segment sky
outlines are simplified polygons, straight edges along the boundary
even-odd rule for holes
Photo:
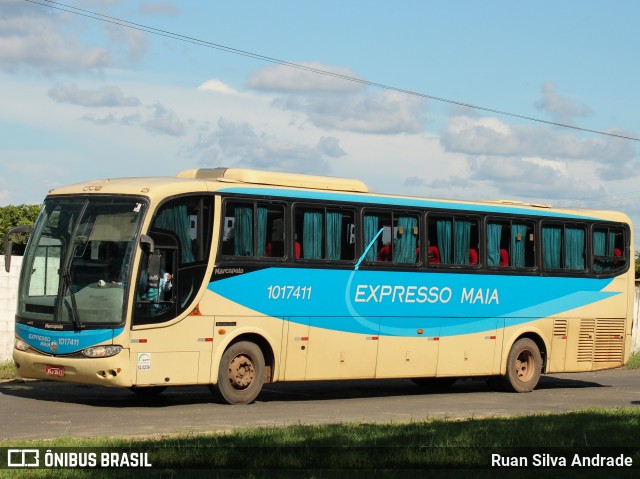
[[[0,206],[40,203],[51,188],[90,179],[156,175],[173,176],[185,169],[227,166],[359,178],[374,192],[458,199],[508,199],[559,206],[611,209],[625,211],[640,226],[640,142],[611,135],[640,138],[640,28],[640,3],[635,0],[541,0],[536,2],[449,0],[365,0],[285,1],[107,0],[0,0]],[[123,27],[117,19],[136,24],[138,28]],[[311,72],[309,68],[354,80]]]

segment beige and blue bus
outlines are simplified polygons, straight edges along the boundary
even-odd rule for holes
[[[519,392],[533,391],[542,374],[608,369],[622,366],[630,355],[634,283],[632,226],[627,215],[610,211],[566,209],[507,201],[455,201],[370,193],[359,180],[232,168],[186,170],[175,176],[94,180],[50,191],[32,231],[22,263],[16,317],[14,360],[21,377],[128,388],[141,395],[157,394],[169,386],[208,385],[223,402],[242,405],[254,401],[265,383],[347,379],[407,378],[424,387],[445,387],[460,378],[485,378],[492,387]]]

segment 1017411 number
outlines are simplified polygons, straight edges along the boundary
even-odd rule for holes
[[[274,285],[267,286],[268,294],[268,299],[275,300],[279,299],[284,300],[292,299],[295,300],[307,300],[311,299],[312,290],[312,286]]]

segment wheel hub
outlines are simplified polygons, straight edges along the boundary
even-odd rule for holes
[[[230,362],[228,372],[229,381],[235,389],[245,389],[251,385],[255,377],[255,367],[251,358],[243,354],[237,356]]]
[[[515,367],[517,376],[522,382],[526,382],[530,380],[532,376],[533,372],[533,363],[534,359],[533,355],[530,351],[526,351],[526,350],[521,352],[516,361]]]

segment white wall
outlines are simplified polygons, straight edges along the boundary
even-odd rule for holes
[[[22,260],[22,256],[12,256],[10,273],[6,273],[5,268],[4,254],[0,258],[0,363],[3,363],[12,358],[12,354],[14,339],[15,318],[18,280]]]

